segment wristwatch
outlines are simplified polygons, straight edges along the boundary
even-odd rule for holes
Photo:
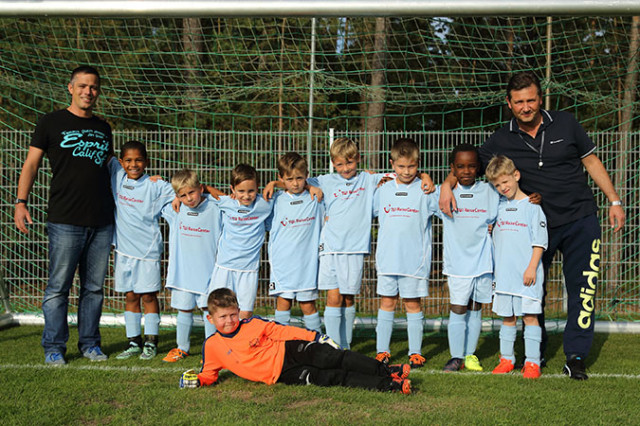
[[[25,199],[16,198],[14,204],[17,204],[15,205],[22,203],[26,205],[29,202]]]
[[[610,206],[623,206],[623,204],[621,200],[616,200],[618,201],[612,201],[610,204]]]

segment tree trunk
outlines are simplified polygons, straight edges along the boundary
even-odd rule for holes
[[[202,51],[203,45],[203,40],[202,27],[200,18],[185,18],[182,20],[183,28],[182,42],[183,46],[185,74],[185,81],[187,85],[184,102],[186,109],[193,109],[196,105],[200,94],[199,79],[201,66],[199,66],[198,57]]]
[[[284,84],[284,73],[285,41],[285,34],[287,18],[283,18],[281,28],[281,37],[280,54],[279,69],[280,73],[278,97],[278,140],[277,142],[278,152],[283,152],[283,137],[284,123],[283,118],[284,108],[283,104]]]
[[[636,97],[638,78],[638,53],[640,49],[640,16],[633,16],[632,21],[629,46],[628,62],[623,90],[623,95],[621,108],[622,112],[619,129],[621,134],[617,150],[619,154],[616,164],[616,169],[613,177],[614,185],[624,202],[627,192],[629,163],[630,137],[632,129],[634,105]],[[622,232],[616,234],[610,233],[610,250],[607,260],[608,268],[606,274],[606,288],[613,291],[624,283],[625,279],[620,275],[625,272],[620,269],[624,246],[621,240]]]
[[[376,20],[372,60],[371,80],[369,102],[367,106],[366,139],[366,151],[369,155],[369,162],[368,167],[372,170],[380,170],[380,160],[382,148],[382,138],[380,134],[384,129],[384,118],[386,98],[386,71],[385,66],[386,62],[387,32],[388,22],[387,18],[376,18]]]

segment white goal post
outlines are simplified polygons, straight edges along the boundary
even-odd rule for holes
[[[111,17],[115,18],[148,17],[277,17],[289,16],[308,17],[320,16],[331,17],[354,16],[385,17],[418,16],[600,16],[640,15],[640,0],[538,0],[533,2],[518,0],[346,0],[137,0],[9,0],[0,0],[0,17]]]

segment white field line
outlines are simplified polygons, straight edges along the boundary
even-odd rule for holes
[[[14,370],[37,369],[42,370],[53,369],[76,370],[80,371],[84,370],[91,371],[103,371],[141,373],[164,373],[162,372],[179,373],[185,371],[185,368],[169,367],[158,368],[158,367],[119,366],[99,365],[95,364],[89,365],[75,365],[71,364],[59,365],[48,365],[44,364],[0,364],[0,370]]]
[[[461,377],[467,377],[471,378],[478,375],[486,376],[490,376],[493,374],[489,371],[481,372],[463,372],[457,373],[445,372],[441,370],[426,370],[423,369],[419,370],[412,370],[410,375],[455,375]],[[592,373],[588,371],[587,372],[589,379],[594,378],[615,378],[636,380],[640,380],[640,374],[635,375],[633,374],[598,373]],[[545,369],[543,371],[541,379],[563,378],[569,380],[567,376],[563,374],[554,373],[548,374],[544,373]],[[506,377],[520,377],[520,373],[514,372],[503,375]]]
[[[184,367],[180,368],[167,366],[161,368],[155,367],[133,366],[129,367],[125,366],[114,366],[93,364],[89,365],[77,365],[69,364],[58,366],[53,366],[42,364],[0,364],[0,370],[13,370],[36,369],[42,370],[51,369],[59,369],[85,371],[106,371],[139,373],[180,373],[185,371]],[[487,376],[491,375],[491,372],[455,373],[446,373],[440,370],[436,370],[421,369],[411,371],[411,376],[454,375],[457,377],[463,377],[472,378],[480,375]],[[611,378],[620,379],[640,380],[640,374],[592,373],[588,372],[589,379],[607,379]],[[563,374],[545,374],[544,371],[540,379],[556,379],[561,378],[569,380],[567,376]],[[519,373],[505,374],[506,377],[519,377]]]

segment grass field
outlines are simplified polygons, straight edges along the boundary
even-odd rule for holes
[[[42,327],[22,326],[0,330],[0,424],[22,424],[223,424],[587,424],[640,424],[640,363],[640,335],[597,335],[592,354],[587,364],[591,379],[583,383],[571,380],[560,374],[564,359],[561,346],[561,335],[551,335],[548,367],[538,381],[526,381],[519,375],[493,376],[489,373],[461,373],[444,374],[439,371],[449,357],[445,335],[425,335],[423,351],[428,360],[425,368],[410,373],[415,392],[409,396],[351,389],[252,384],[225,371],[218,386],[196,389],[178,389],[179,373],[190,368],[199,368],[202,330],[194,329],[191,356],[177,364],[164,364],[159,356],[147,363],[137,359],[120,361],[113,358],[124,346],[124,330],[120,328],[103,328],[103,350],[112,356],[106,363],[92,363],[81,357],[77,349],[77,330],[72,329],[67,356],[68,365],[61,367],[45,367],[40,343]],[[482,335],[477,354],[487,371],[497,364],[498,339],[496,335]],[[406,360],[406,342],[401,334],[392,341],[393,362]],[[371,355],[375,353],[375,338],[358,338],[354,350]],[[162,331],[160,348],[164,355],[172,346],[175,335],[173,330]]]

